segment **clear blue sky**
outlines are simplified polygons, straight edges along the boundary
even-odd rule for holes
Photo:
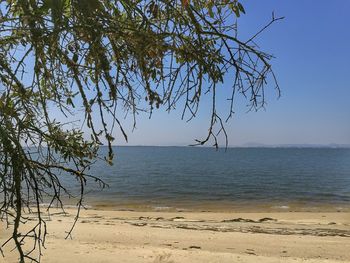
[[[260,47],[276,56],[273,65],[282,90],[282,96],[279,100],[272,93],[269,97],[266,111],[246,113],[245,103],[239,99],[237,113],[227,126],[230,145],[238,145],[253,142],[268,144],[326,144],[331,143],[350,144],[350,26],[350,1],[343,0],[327,1],[323,0],[313,1],[298,0],[298,1],[265,0],[263,1],[243,1],[247,14],[239,19],[240,32],[241,36],[249,36],[270,20],[272,11],[278,16],[285,16],[284,20],[275,24],[259,38]],[[192,143],[194,138],[205,137],[208,125],[208,112],[209,104],[205,102],[197,119],[189,123],[180,120],[181,112],[175,112],[168,114],[161,111],[154,114],[150,121],[145,114],[138,119],[137,130],[129,134],[129,145],[184,145]],[[225,104],[219,109],[225,114]],[[116,144],[124,144],[118,138]]]
[[[239,97],[237,101],[236,114],[226,126],[230,145],[240,145],[251,142],[267,144],[327,144],[331,143],[350,144],[350,26],[350,0],[317,1],[293,0],[286,1],[280,0],[246,1],[242,0],[247,13],[238,20],[241,38],[249,37],[271,20],[272,11],[278,16],[284,16],[285,19],[273,25],[260,37],[258,42],[262,50],[274,54],[276,58],[272,63],[282,91],[282,97],[278,100],[273,92],[269,92],[268,103],[266,110],[246,113],[245,102]],[[125,121],[129,139],[128,145],[187,145],[193,143],[195,138],[203,138],[206,134],[209,122],[209,99],[204,99],[199,116],[189,124],[181,120],[181,110],[175,111],[168,115],[163,108],[154,113],[151,120],[146,114],[138,116],[137,129],[131,133],[131,122]],[[223,116],[227,116],[227,105],[223,96],[219,108]],[[121,136],[117,134],[115,143],[119,145],[125,145]],[[228,92],[230,88],[230,83],[226,83],[222,88],[223,93]]]

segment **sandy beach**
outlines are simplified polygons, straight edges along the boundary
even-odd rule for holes
[[[65,240],[65,233],[70,227],[74,219],[75,210],[65,210],[69,214],[64,214],[59,211],[52,211],[48,219],[48,233],[46,248],[43,252],[42,262],[46,263],[63,262],[127,262],[171,263],[184,262],[249,262],[277,262],[350,262],[350,213],[344,212],[332,213],[326,212],[236,213],[202,212],[151,212],[84,210],[73,233],[73,239]],[[5,248],[5,258],[0,258],[0,262],[17,262],[15,252],[10,252],[12,245]],[[10,232],[2,225],[0,237],[2,243]]]

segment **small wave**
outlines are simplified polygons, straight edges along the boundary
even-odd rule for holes
[[[50,205],[50,203],[41,203],[39,206],[41,207],[48,208]],[[77,208],[77,205],[65,205],[62,207],[67,208]],[[84,205],[84,207],[88,209],[92,208],[92,206],[88,205]],[[60,206],[56,206],[51,204],[51,208],[57,208]]]
[[[49,207],[50,204],[48,203],[42,203],[38,205],[41,207]]]
[[[64,205],[64,208],[78,208],[78,206],[76,205]],[[93,207],[89,205],[83,205],[84,208],[89,209]]]
[[[290,207],[286,205],[282,205],[280,206],[274,206],[271,208],[280,209],[289,209]]]

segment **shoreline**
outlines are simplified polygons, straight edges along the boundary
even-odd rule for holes
[[[113,201],[99,200],[98,199],[85,201],[84,206],[88,209],[103,211],[105,210],[116,211],[155,212],[211,212],[215,213],[220,212],[236,213],[245,212],[253,213],[258,212],[309,212],[350,212],[350,204],[343,203],[300,202],[263,202],[259,203],[247,202],[210,201],[204,202],[193,202],[185,201],[179,202],[167,201],[160,201],[144,202],[131,200]],[[76,203],[71,201],[65,204],[64,208],[75,209],[76,207]],[[41,207],[46,208],[49,204],[43,203]],[[59,207],[53,207],[53,209],[59,209]]]
[[[72,240],[65,240],[65,231],[69,230],[74,219],[76,210],[68,208],[66,215],[56,209],[51,210],[50,216],[45,217],[48,221],[48,233],[46,245],[47,249],[43,251],[42,263],[71,262],[103,262],[107,263],[118,262],[134,263],[138,262],[157,263],[242,262],[251,263],[256,262],[269,263],[286,262],[329,263],[350,262],[350,212],[198,212],[144,211],[82,210],[80,219],[74,230]],[[6,246],[5,251],[5,263],[16,262],[16,255],[10,251],[12,247]],[[8,228],[0,238],[1,243],[10,232]],[[36,223],[29,220],[28,224]]]

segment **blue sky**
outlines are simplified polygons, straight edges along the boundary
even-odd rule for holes
[[[284,16],[285,19],[274,24],[259,37],[258,43],[261,49],[276,56],[272,63],[282,91],[282,96],[278,100],[272,85],[268,95],[268,103],[266,109],[258,112],[247,112],[246,101],[241,97],[237,97],[235,115],[226,126],[229,139],[229,145],[241,145],[252,142],[266,144],[327,144],[331,143],[350,144],[350,31],[348,27],[350,23],[350,1],[344,0],[327,1],[323,0],[313,1],[298,0],[288,1],[279,0],[247,1],[242,0],[247,14],[238,19],[239,35],[244,39],[248,38],[269,22],[273,11],[276,16]],[[125,143],[120,133],[115,134],[117,145],[187,145],[193,143],[196,138],[202,139],[207,135],[210,113],[210,97],[203,98],[198,117],[189,123],[181,120],[181,107],[169,114],[162,108],[154,113],[150,120],[147,114],[138,115],[137,128],[132,133],[132,124],[130,119],[124,120],[124,125],[129,137],[129,142]],[[225,83],[220,89],[221,96],[218,105],[218,111],[226,118],[228,111],[228,104],[225,99],[229,96],[231,83]],[[225,142],[221,137],[220,142]]]
[[[350,31],[348,27],[350,23],[350,1],[341,0],[331,1],[297,1],[266,0],[262,1],[243,1],[247,14],[239,18],[240,33],[242,37],[251,35],[268,22],[273,10],[276,16],[284,16],[285,19],[273,25],[259,39],[260,48],[277,56],[273,63],[282,91],[282,96],[279,100],[272,91],[270,93],[266,110],[246,113],[246,108],[242,98],[238,98],[236,110],[236,114],[226,126],[230,145],[239,145],[252,142],[268,144],[326,144],[331,143],[350,144]],[[129,132],[129,145],[186,145],[192,143],[194,138],[203,138],[206,134],[209,122],[208,116],[209,102],[203,102],[199,116],[189,124],[180,120],[181,113],[176,111],[168,114],[161,110],[155,113],[150,121],[145,114],[139,117],[137,127],[133,133]],[[222,103],[219,109],[222,113],[226,113],[226,104]],[[124,144],[119,136],[116,144]]]

